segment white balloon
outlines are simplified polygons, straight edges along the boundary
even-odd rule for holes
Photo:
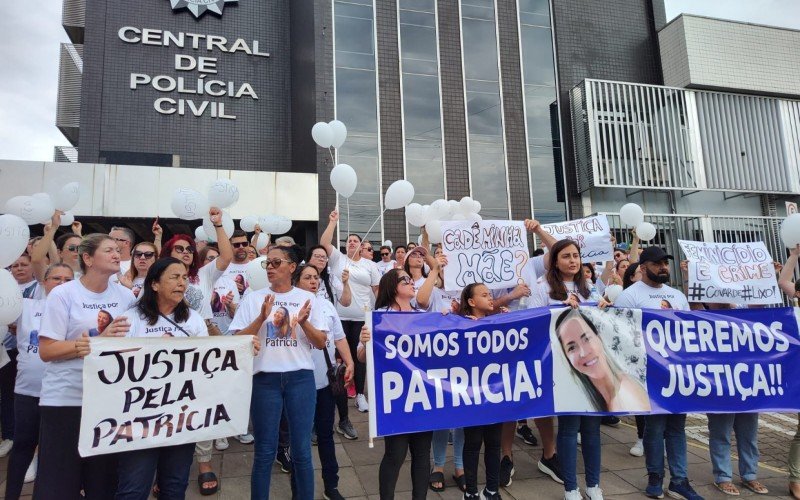
[[[208,202],[210,207],[216,207],[221,209],[230,207],[238,201],[240,193],[238,188],[235,183],[227,179],[218,179],[212,183],[209,189],[208,196]]]
[[[69,211],[66,211],[61,215],[60,220],[60,226],[71,226],[75,219],[73,214]]]
[[[432,221],[428,221],[425,227],[426,231],[428,235],[429,242],[433,244],[437,244],[441,242],[442,236],[441,222],[437,220]]]
[[[429,220],[443,220],[448,216],[449,212],[449,206],[447,201],[443,199],[438,199],[433,202],[430,206]]]
[[[0,269],[0,324],[7,325],[14,322],[19,317],[22,312],[23,300],[21,291],[16,281],[10,272],[4,269]]]
[[[320,147],[327,148],[331,147],[334,138],[333,131],[328,123],[322,122],[317,122],[312,128],[311,133],[314,140]]]
[[[37,222],[41,224],[47,224],[51,220],[53,215],[55,212],[55,208],[49,194],[45,193],[37,193],[31,196],[35,202],[37,213],[39,216]]]
[[[222,212],[221,221],[224,231],[228,238],[230,238],[234,232],[235,226],[231,216],[226,212]],[[214,239],[211,241],[216,241],[216,229],[208,216],[203,218],[203,228],[207,236],[208,236]]]
[[[343,197],[348,198],[353,194],[356,188],[358,179],[355,171],[350,165],[344,164],[337,164],[332,170],[330,174],[330,182],[336,192]]]
[[[473,200],[472,203],[472,213],[477,214],[481,211],[482,207],[481,203],[477,200]]]
[[[383,242],[383,246],[386,246],[392,248],[393,246],[393,244],[391,240],[386,240]]]
[[[28,225],[41,224],[47,223],[52,217],[55,210],[50,200],[40,196],[19,196],[11,199],[6,203],[5,210],[6,213],[15,215],[23,219]]]
[[[338,120],[333,120],[328,124],[332,132],[332,146],[335,148],[340,148],[344,143],[347,137],[347,129],[344,123]]]
[[[477,222],[482,220],[482,217],[476,212],[471,212],[473,213],[465,214],[465,219],[473,222]]]
[[[78,182],[70,182],[62,187],[55,195],[53,201],[56,209],[63,211],[70,211],[78,203],[80,196],[80,186]]]
[[[263,266],[262,262],[266,261],[266,256],[262,256],[253,260],[246,265],[245,271],[249,287],[251,291],[261,290],[269,285],[266,271]]]
[[[207,216],[209,209],[209,205],[207,199],[200,193],[194,190],[187,188],[179,188],[174,191],[171,203],[171,208],[174,214],[179,218],[185,220],[193,220],[200,219]]]
[[[430,205],[422,205],[423,212],[422,215],[421,219],[422,225],[421,223],[420,227],[424,225],[429,220],[431,220],[435,217],[432,217],[433,213],[432,208],[431,210]]]
[[[622,223],[628,226],[635,227],[639,226],[644,220],[644,213],[641,207],[634,203],[629,203],[622,206],[620,210],[620,219]]]
[[[3,269],[11,265],[25,252],[30,235],[30,231],[27,223],[23,219],[16,215],[10,214],[0,215],[0,268]]]
[[[240,227],[243,231],[247,232],[251,232],[255,230],[255,225],[258,224],[258,217],[251,215],[243,217],[240,221]]]
[[[652,224],[648,222],[641,222],[636,228],[636,233],[640,240],[645,241],[650,241],[656,236],[657,232],[656,227]]]
[[[782,240],[787,248],[792,249],[800,243],[800,213],[796,213],[789,216],[782,222],[780,232]]]
[[[21,215],[24,203],[30,197],[21,195],[13,197],[6,202],[4,206],[3,212],[7,214],[12,214],[21,217]]]
[[[412,202],[415,192],[413,185],[407,180],[402,179],[394,182],[390,185],[385,194],[384,201],[384,205],[386,209],[397,209],[405,207]]]
[[[412,203],[405,207],[405,216],[408,223],[419,228],[425,224],[425,213],[424,209],[420,204],[416,203]]]
[[[292,220],[284,216],[276,216],[274,229],[276,230],[271,234],[276,234],[278,235],[287,233],[291,230],[292,224]]]
[[[263,233],[260,233],[256,241],[256,250],[260,251],[261,250],[266,247],[269,243],[269,239],[270,239],[268,234],[261,232]]]
[[[622,292],[623,288],[621,285],[613,284],[607,286],[605,290],[605,294],[609,301],[613,303]]]
[[[448,203],[448,208],[449,216],[451,217],[457,213],[459,211],[460,205],[459,201],[453,200],[449,200]]]
[[[422,235],[420,234],[417,239],[417,244],[420,245],[422,244]]]
[[[203,227],[204,226],[200,226],[195,229],[195,240],[198,241],[202,241],[211,242],[215,241],[210,238],[206,233]]]
[[[464,196],[459,202],[459,211],[463,213],[472,213],[474,205],[473,202],[474,200],[468,196]]]
[[[467,216],[471,214],[465,214],[461,212],[456,212],[451,218],[451,220],[456,221],[463,220],[467,220]]]

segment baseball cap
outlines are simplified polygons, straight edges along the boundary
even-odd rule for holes
[[[424,258],[427,256],[428,252],[423,246],[419,245],[415,247],[409,252],[408,253],[406,257],[407,258],[411,256],[415,253],[418,253],[420,257]]]
[[[620,243],[619,245],[618,243],[614,250],[617,251],[621,251],[626,253],[630,251],[630,247],[628,243]]]
[[[673,256],[666,253],[662,248],[656,246],[652,246],[644,249],[641,254],[638,261],[642,264],[646,262],[660,262],[666,259],[670,260],[674,260]]]

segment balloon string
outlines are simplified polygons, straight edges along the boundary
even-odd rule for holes
[[[329,147],[328,149],[334,168],[336,165],[336,161],[334,157],[334,152],[333,154],[334,149],[331,147]]]
[[[381,213],[372,224],[362,238],[362,242],[365,239],[377,223],[381,218],[384,213],[385,213],[386,209],[384,207],[384,209]],[[352,259],[355,255],[355,251],[352,256],[352,257],[348,254],[348,259]],[[349,227],[349,203],[348,205],[348,229]],[[360,251],[360,247],[355,250]],[[348,237],[349,239],[349,234]]]

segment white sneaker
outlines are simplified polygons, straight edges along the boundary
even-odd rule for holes
[[[252,444],[254,441],[254,436],[250,433],[240,435],[236,436],[236,439],[242,444],[249,445],[247,444]]]
[[[215,449],[219,451],[223,451],[229,448],[229,444],[227,438],[218,438],[220,439],[215,439],[214,444]]]
[[[10,452],[13,446],[13,441],[11,440],[5,439],[7,440],[2,440],[2,442],[0,442],[0,457],[4,457],[8,455]]]
[[[24,479],[24,483],[30,483],[35,481],[37,475],[38,467],[38,453],[34,455],[34,456],[26,472]]]
[[[593,487],[588,487],[586,491],[589,500],[604,500],[603,492],[598,485]]]
[[[637,439],[636,443],[631,447],[629,451],[630,455],[637,457],[642,457],[644,454],[643,444],[643,440],[641,439]]]
[[[366,397],[362,394],[358,394],[356,398],[356,400],[355,405],[359,412],[368,412],[369,410],[369,406]]]
[[[583,496],[581,495],[579,487],[574,490],[570,491],[565,491],[565,493],[564,500],[583,500]]]

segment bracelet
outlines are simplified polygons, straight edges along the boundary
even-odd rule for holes
[[[220,228],[224,226],[221,224],[219,225],[213,225],[213,227],[218,228]]]

